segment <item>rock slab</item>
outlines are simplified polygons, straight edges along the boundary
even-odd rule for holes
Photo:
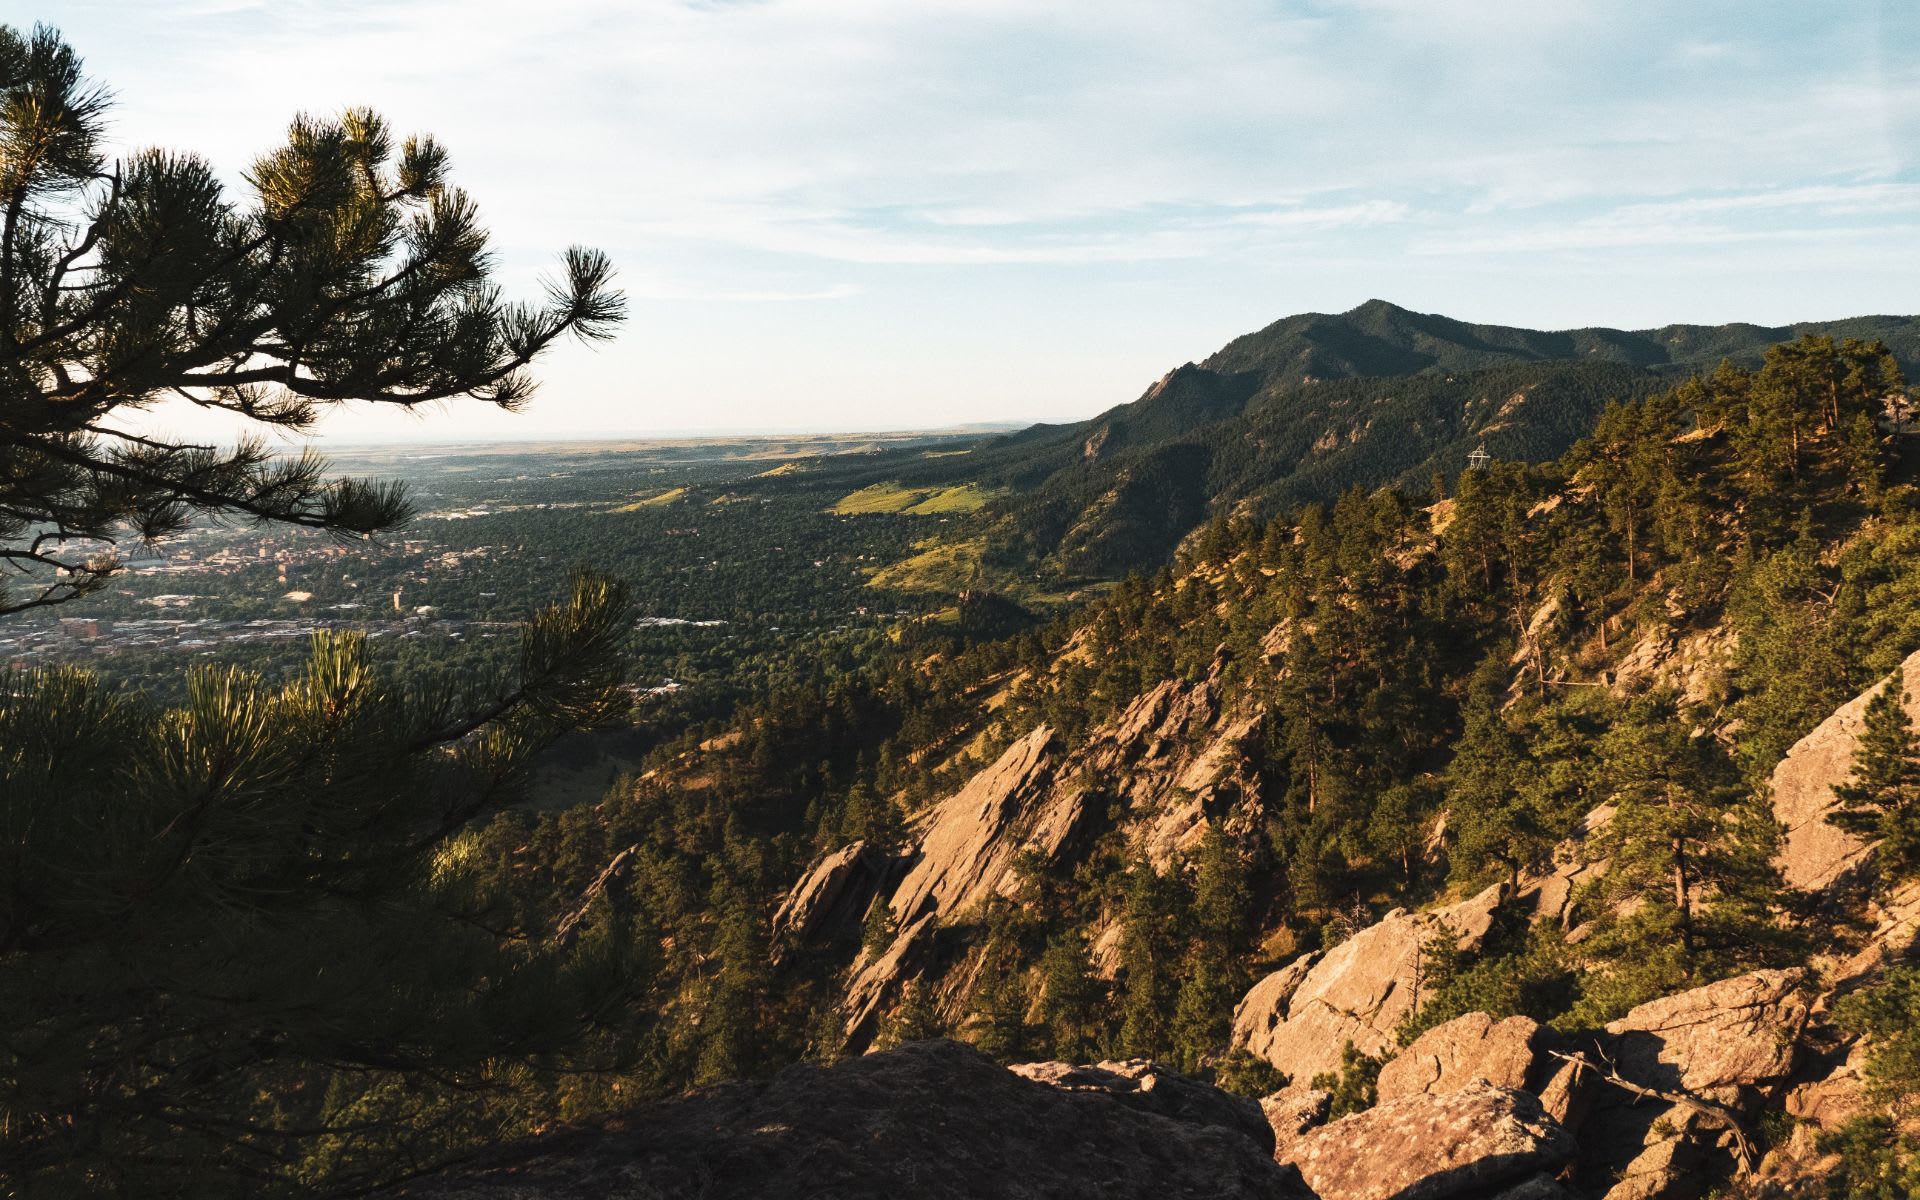
[[[1383,1104],[1305,1133],[1290,1149],[1287,1160],[1322,1200],[1435,1200],[1491,1194],[1551,1173],[1573,1158],[1574,1140],[1527,1092],[1473,1084],[1445,1095],[1420,1095]]]
[[[1792,747],[1770,777],[1773,814],[1785,829],[1779,863],[1786,884],[1805,891],[1822,891],[1846,879],[1869,854],[1865,841],[1826,822],[1826,816],[1836,808],[1833,786],[1845,783],[1851,774],[1859,736],[1864,728],[1866,707],[1884,684],[1878,683],[1839,709]],[[1907,658],[1898,670],[1908,696],[1908,720],[1920,717],[1920,651]]]
[[[1467,1014],[1429,1029],[1381,1069],[1376,1093],[1382,1102],[1420,1095],[1446,1094],[1477,1083],[1512,1089],[1525,1088],[1534,1069],[1541,1026],[1527,1017],[1516,1016],[1497,1021],[1486,1013]]]
[[[1451,907],[1433,912],[1395,910],[1324,954],[1299,959],[1260,980],[1235,1007],[1232,1044],[1260,1056],[1298,1082],[1340,1068],[1343,1045],[1350,1040],[1364,1054],[1381,1055],[1396,1047],[1398,1026],[1423,1003],[1422,944],[1435,935],[1451,936],[1464,950],[1477,947],[1490,929],[1493,915],[1505,898],[1504,886],[1496,886]]]
[[[1060,1089],[1018,1077],[970,1047],[951,1042],[923,1042],[824,1068],[800,1065],[768,1079],[718,1085],[634,1110],[620,1118],[510,1146],[479,1162],[421,1177],[379,1194],[389,1200],[679,1200],[760,1200],[767,1197],[830,1197],[834,1200],[932,1200],[1110,1198],[1123,1200],[1312,1200],[1295,1178],[1239,1132],[1138,1111],[1103,1094]]]

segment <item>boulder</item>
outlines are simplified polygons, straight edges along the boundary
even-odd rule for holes
[[[1513,1089],[1524,1088],[1534,1073],[1541,1025],[1527,1017],[1516,1016],[1497,1021],[1486,1013],[1470,1013],[1429,1029],[1382,1067],[1377,1084],[1378,1100],[1385,1102],[1412,1096],[1445,1094],[1478,1083]]]
[[[1715,1162],[1709,1154],[1711,1140],[1720,1127],[1707,1125],[1696,1111],[1655,1101],[1643,1101],[1636,1105],[1601,1105],[1580,1125],[1581,1166],[1575,1181],[1586,1194],[1605,1200],[1693,1200],[1731,1171],[1731,1163]]]
[[[592,1126],[541,1136],[377,1193],[391,1200],[604,1200],[609,1197],[757,1200],[766,1197],[827,1197],[844,1200],[1106,1197],[1122,1200],[1312,1200],[1295,1178],[1239,1132],[1141,1111],[1106,1094],[1050,1087],[1016,1076],[970,1046],[928,1041],[826,1067],[796,1066],[767,1079],[722,1084],[651,1104]]]
[[[1280,1161],[1288,1161],[1293,1148],[1306,1133],[1325,1124],[1331,1112],[1332,1093],[1298,1084],[1291,1085],[1261,1099],[1259,1105],[1272,1133],[1275,1158]]]
[[[1768,970],[1723,980],[1641,1005],[1608,1026],[1603,1054],[1619,1077],[1643,1088],[1707,1103],[1709,1110],[1645,1095],[1608,1083],[1598,1086],[1589,1112],[1578,1124],[1581,1151],[1578,1178],[1584,1191],[1607,1200],[1689,1200],[1736,1173],[1741,1164],[1731,1123],[1746,1121],[1765,1101],[1783,1092],[1792,1076],[1809,1010],[1802,971]]]
[[[1302,958],[1259,980],[1235,1008],[1232,1045],[1247,1049],[1299,1081],[1340,1068],[1343,1044],[1350,1040],[1361,1053],[1378,1056],[1397,1046],[1397,1027],[1423,1003],[1421,951],[1424,943],[1437,934],[1449,936],[1464,950],[1479,947],[1506,892],[1498,884],[1468,900],[1437,912],[1413,913],[1398,909],[1322,955]]]
[[[1286,1159],[1322,1200],[1446,1200],[1451,1197],[1485,1196],[1553,1172],[1572,1158],[1574,1139],[1545,1113],[1537,1100],[1526,1092],[1483,1085],[1473,1085],[1442,1095],[1418,1095],[1386,1103],[1306,1132],[1291,1148]]]
[[[1850,778],[1858,739],[1864,727],[1866,706],[1883,684],[1876,684],[1840,708],[1791,748],[1771,775],[1771,794],[1774,816],[1784,828],[1779,864],[1786,884],[1807,891],[1824,891],[1852,876],[1869,854],[1865,841],[1828,823],[1826,817],[1837,807],[1832,788]],[[1907,658],[1899,669],[1908,695],[1908,720],[1920,715],[1920,651]]]
[[[1783,1110],[1797,1121],[1824,1130],[1831,1130],[1866,1112],[1869,1107],[1865,1063],[1868,1051],[1864,1043],[1856,1041],[1840,1049],[1816,1076],[1798,1083],[1785,1092]]]
[[[1578,1131],[1600,1085],[1596,1066],[1586,1054],[1578,1053],[1569,1057],[1549,1059],[1547,1072],[1537,1087],[1531,1087],[1550,1116],[1567,1128]]]
[[[1053,1061],[1011,1065],[1008,1069],[1017,1075],[1064,1090],[1101,1093],[1133,1108],[1193,1124],[1212,1125],[1238,1132],[1270,1155],[1274,1148],[1274,1133],[1258,1101],[1230,1093],[1166,1069],[1146,1058],[1121,1061],[1105,1061],[1089,1066]]]
[[[1766,970],[1735,977],[1642,1004],[1606,1027],[1613,1040],[1613,1058],[1618,1074],[1636,1083],[1668,1092],[1680,1091],[1726,1104],[1742,1104],[1755,1095],[1772,1094],[1792,1073],[1797,1042],[1809,1015],[1804,973],[1796,970]]]

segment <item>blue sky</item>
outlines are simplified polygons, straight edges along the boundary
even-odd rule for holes
[[[634,302],[632,321],[613,347],[556,354],[531,412],[514,418],[467,406],[423,419],[344,411],[324,431],[335,438],[565,436],[681,430],[928,427],[968,421],[1080,417],[1135,396],[1164,371],[1290,312],[1343,310],[1372,297],[1469,319],[1540,327],[1788,320],[1920,310],[1920,14],[1908,0],[1749,1],[1137,0],[66,0],[36,13],[4,0],[8,22],[54,21],[117,94],[116,139],[199,150],[234,177],[294,113],[370,103],[404,131],[434,131],[489,220],[509,286],[527,292],[555,250],[577,241],[610,251]],[[190,413],[158,418],[196,433]]]

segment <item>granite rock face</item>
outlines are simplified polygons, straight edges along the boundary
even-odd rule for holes
[[[817,936],[830,927],[851,927],[859,922],[884,876],[886,867],[882,856],[858,840],[822,858],[791,888],[772,918],[771,930],[777,955],[791,945]]]
[[[1397,1027],[1423,1003],[1421,945],[1437,934],[1451,936],[1464,950],[1477,947],[1489,931],[1493,916],[1505,896],[1502,886],[1496,886],[1447,909],[1419,913],[1397,910],[1321,955],[1300,959],[1258,981],[1235,1009],[1232,1041],[1300,1081],[1340,1067],[1343,1044],[1349,1041],[1363,1054],[1380,1055],[1396,1047]]]
[[[864,1045],[872,1037],[884,1006],[897,997],[905,983],[919,975],[934,955],[937,932],[935,914],[927,914],[901,929],[885,950],[859,960],[847,986],[845,1031],[850,1043]]]
[[[1483,1085],[1471,1085],[1443,1095],[1419,1095],[1385,1103],[1307,1132],[1287,1151],[1287,1160],[1322,1200],[1441,1200],[1495,1195],[1556,1171],[1574,1156],[1574,1139],[1545,1113],[1536,1099],[1526,1092]]]
[[[1541,1028],[1538,1023],[1521,1015],[1497,1021],[1485,1013],[1469,1013],[1428,1030],[1382,1067],[1377,1084],[1378,1100],[1385,1102],[1412,1096],[1443,1094],[1481,1083],[1509,1089],[1525,1088],[1535,1071]]]
[[[1062,1089],[1020,1078],[968,1046],[926,1041],[824,1068],[795,1066],[770,1079],[723,1084],[636,1109],[620,1118],[510,1146],[483,1160],[423,1177],[380,1194],[391,1200],[683,1200],[761,1200],[768,1197],[831,1197],[835,1200],[975,1200],[980,1197],[1031,1200],[1109,1197],[1118,1200],[1312,1200],[1295,1178],[1241,1132],[1140,1111],[1103,1092]]]
[[[1837,807],[1832,787],[1849,779],[1867,705],[1883,684],[1878,683],[1839,709],[1789,750],[1771,775],[1771,797],[1775,817],[1785,829],[1779,863],[1787,885],[1806,891],[1823,891],[1845,880],[1868,858],[1869,846],[1861,839],[1828,823],[1825,817]],[[1914,653],[1898,668],[1908,696],[1908,720],[1920,717],[1920,652]]]
[[[1809,1014],[1802,972],[1772,969],[1730,978],[1640,1005],[1606,1027],[1615,1040],[1614,1058],[1621,1076],[1666,1091],[1680,1091],[1732,1105],[1746,1104],[1757,1094],[1770,1094],[1791,1074],[1796,1042]]]
[[[972,777],[961,790],[942,803],[919,845],[917,860],[890,899],[896,918],[905,925],[929,914],[943,916],[958,912],[994,893],[1007,877],[1015,857],[1032,841],[1044,853],[1058,848],[1078,818],[1069,803],[1051,805],[1068,811],[1036,812],[1051,777],[1053,730],[1043,724],[1009,747],[994,764]]]
[[[1638,1094],[1609,1083],[1599,1085],[1590,1110],[1577,1126],[1581,1150],[1578,1177],[1584,1192],[1608,1200],[1691,1200],[1752,1163],[1741,1163],[1731,1123],[1747,1123],[1762,1106],[1784,1094],[1793,1076],[1809,1012],[1803,972],[1775,970],[1737,976],[1643,1004],[1608,1026],[1604,1051],[1619,1076],[1645,1088],[1706,1103],[1708,1110]]]
[[[1331,1111],[1332,1093],[1300,1084],[1291,1085],[1260,1100],[1260,1108],[1270,1128],[1276,1159],[1283,1162],[1290,1161],[1293,1149],[1305,1134],[1327,1123]]]

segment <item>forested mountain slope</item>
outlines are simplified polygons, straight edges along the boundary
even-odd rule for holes
[[[593,810],[505,820],[476,839],[471,856],[534,924],[584,893],[616,895],[620,918],[663,951],[647,1013],[628,1030],[640,1088],[724,1078],[950,1032],[1004,1060],[1145,1056],[1271,1101],[1269,1116],[1305,1104],[1302,1128],[1435,1094],[1448,1063],[1483,1057],[1545,1138],[1530,1165],[1561,1172],[1579,1196],[1682,1197],[1715,1180],[1755,1180],[1755,1164],[1849,1183],[1917,1169],[1900,1117],[1920,1083],[1906,1063],[1920,975],[1907,964],[1920,851],[1920,755],[1898,687],[1868,695],[1920,646],[1920,446],[1888,413],[1905,395],[1896,358],[1877,345],[1807,339],[1773,350],[1757,372],[1733,367],[1603,411],[1591,434],[1547,464],[1502,463],[1448,478],[1444,492],[1356,491],[1263,520],[1215,518],[1157,575],[1135,577],[1088,611],[998,643],[907,641],[897,657],[819,680],[677,745]],[[1359,1130],[1331,1124],[1287,1150],[1323,1197],[1346,1196],[1322,1153]],[[1556,1055],[1587,1056],[1568,1080]]]
[[[849,485],[891,480],[918,483],[970,481],[1008,492],[967,531],[983,537],[986,566],[1066,577],[1107,578],[1159,564],[1186,533],[1212,515],[1246,506],[1260,517],[1308,500],[1332,501],[1349,486],[1423,485],[1434,471],[1456,472],[1480,444],[1497,458],[1539,463],[1557,456],[1588,431],[1607,400],[1650,396],[1689,370],[1711,370],[1725,358],[1752,368],[1767,346],[1803,335],[1879,339],[1910,374],[1920,363],[1920,318],[1868,317],[1781,327],[1677,325],[1642,331],[1599,329],[1548,332],[1468,323],[1409,311],[1376,299],[1344,314],[1301,314],[1235,340],[1207,359],[1175,369],[1139,397],[1082,423],[1036,427],[984,443],[968,455],[932,459],[881,455],[850,470]]]

